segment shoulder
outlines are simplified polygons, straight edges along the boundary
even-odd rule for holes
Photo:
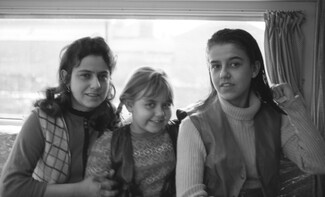
[[[113,131],[106,129],[108,130],[105,130],[101,136],[97,139],[95,143],[101,145],[110,144],[112,137]]]
[[[185,130],[190,130],[188,129],[193,130],[190,128],[195,128],[195,127],[192,121],[190,116],[189,116],[185,118],[184,118],[181,124],[180,125],[180,132],[183,132]]]
[[[21,131],[23,131],[25,134],[25,131],[28,131],[30,133],[36,133],[32,131],[39,130],[41,129],[40,124],[38,112],[37,112],[35,108],[34,110],[32,110],[29,116],[24,119],[24,121]]]
[[[37,113],[33,110],[27,118],[25,119],[20,131],[16,139],[17,143],[19,143],[23,148],[24,146],[29,147],[24,151],[30,151],[31,149],[36,150],[30,147],[32,146],[35,147],[41,146],[40,147],[44,145],[44,138]]]

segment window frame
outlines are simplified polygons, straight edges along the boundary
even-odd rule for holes
[[[311,8],[315,2],[304,0],[254,0],[250,1],[240,0],[235,1],[207,0],[124,0],[120,1],[108,0],[97,0],[93,1],[81,0],[70,1],[62,0],[58,0],[54,2],[51,0],[0,0],[0,18],[17,19],[48,19],[52,18],[65,19],[124,19],[128,18],[141,19],[183,19],[226,20],[249,21],[263,21],[265,11],[271,9],[307,9],[307,14],[313,11]],[[10,117],[7,118],[2,116],[0,119],[0,123],[11,121],[15,124],[22,124],[24,118]]]

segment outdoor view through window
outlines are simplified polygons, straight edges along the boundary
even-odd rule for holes
[[[24,118],[31,112],[33,101],[43,96],[42,91],[45,87],[57,85],[57,71],[59,64],[60,51],[66,45],[79,38],[87,36],[101,36],[105,38],[117,57],[117,66],[112,78],[117,90],[117,94],[114,103],[118,104],[119,93],[131,72],[136,68],[142,66],[149,66],[162,68],[170,77],[175,93],[174,109],[182,108],[206,96],[209,90],[209,84],[205,52],[205,46],[208,39],[215,31],[224,28],[241,28],[250,32],[257,40],[263,52],[264,22],[260,22],[197,20],[151,20],[119,19],[100,20],[70,19],[0,19],[0,128],[0,132],[18,133]]]

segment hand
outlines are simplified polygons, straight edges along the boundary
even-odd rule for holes
[[[276,102],[281,104],[282,103],[286,102],[286,101],[291,99],[295,96],[294,95],[293,91],[290,85],[286,83],[281,83],[283,84],[277,84],[271,87],[273,93],[273,97]]]
[[[86,197],[100,197],[101,195],[101,184],[96,179],[96,177],[90,176],[83,180],[83,181],[76,183],[75,190],[75,196]]]
[[[116,189],[118,184],[117,182],[113,180],[113,177],[115,173],[114,170],[110,170],[109,172],[102,174],[104,175],[96,176],[95,179],[100,185],[100,197],[113,197],[117,195],[118,194],[118,190]]]
[[[117,182],[108,178],[109,177],[113,177],[112,172],[98,176],[92,176],[88,177],[82,181],[77,184],[78,185],[76,189],[77,196],[94,197],[113,197],[117,195],[118,194],[118,190],[116,189],[117,183]]]

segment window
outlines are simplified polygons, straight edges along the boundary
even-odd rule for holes
[[[53,86],[57,84],[57,71],[59,64],[59,55],[62,48],[76,39],[86,36],[101,36],[105,38],[117,57],[117,67],[112,77],[117,90],[117,95],[114,102],[118,104],[118,94],[131,72],[136,68],[142,66],[158,67],[164,69],[169,76],[173,85],[175,93],[175,104],[174,109],[184,107],[206,96],[210,88],[205,57],[205,46],[208,39],[214,32],[225,27],[234,28],[241,28],[250,32],[257,40],[263,52],[264,22],[196,20],[179,20],[115,19],[100,20],[96,19],[0,19],[0,127],[0,132],[19,132],[24,117],[29,114],[35,100],[43,96],[41,90],[48,86]]]

